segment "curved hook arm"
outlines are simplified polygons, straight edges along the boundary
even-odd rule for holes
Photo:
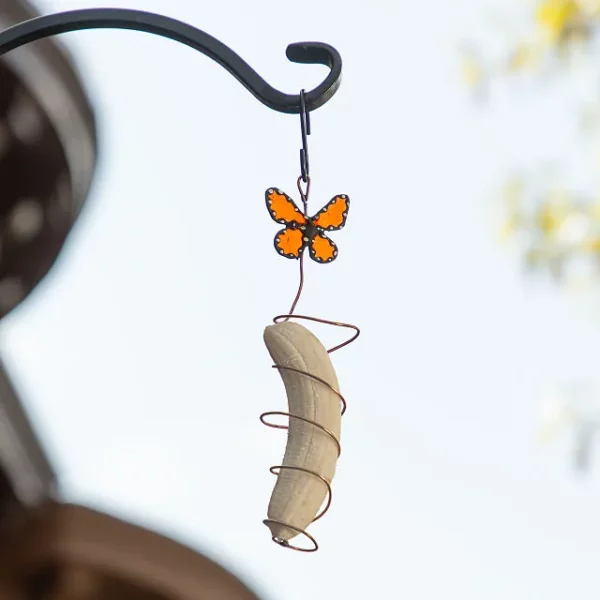
[[[135,30],[162,36],[184,44],[212,58],[229,72],[261,102],[273,110],[285,113],[301,113],[300,95],[286,94],[272,87],[234,51],[212,36],[183,22],[157,14],[142,11],[125,9],[99,8],[77,10],[38,17],[13,26],[0,33],[0,56],[14,49],[43,38],[67,32],[89,29],[110,28]],[[290,43],[285,53],[291,62],[309,64],[322,64],[330,67],[330,72],[324,81],[314,89],[305,93],[306,111],[312,111],[326,103],[336,92],[341,82],[342,59],[336,49],[329,45],[317,42]]]

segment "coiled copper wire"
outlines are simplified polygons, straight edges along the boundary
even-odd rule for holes
[[[304,282],[304,266],[302,253],[299,260],[300,280],[298,290],[288,314],[275,316],[272,322],[277,323],[291,319],[300,319],[337,327],[351,329],[355,332],[349,339],[327,350],[328,355],[350,344],[357,339],[360,334],[360,330],[356,325],[334,321],[312,316],[293,314],[302,293]],[[269,416],[284,416],[290,419],[297,419],[317,427],[331,437],[337,446],[339,458],[341,451],[341,443],[332,432],[317,422],[287,412],[277,411],[269,411],[261,414],[260,419],[263,424],[269,427],[279,429],[288,429],[289,425],[278,425],[264,420]],[[280,525],[293,530],[305,537],[313,545],[308,548],[294,545],[285,540],[280,539],[273,536],[271,540],[283,547],[302,552],[315,552],[319,547],[314,537],[306,531],[286,523],[271,519],[262,520],[265,525],[274,524]],[[322,481],[327,486],[327,497],[324,507],[313,520],[311,524],[323,517],[330,508],[332,500],[331,482],[319,473],[300,467],[279,465],[270,467],[270,472],[277,476],[282,469],[301,471]],[[301,374],[314,380],[327,387],[339,397],[341,405],[341,416],[346,412],[347,404],[342,394],[326,381],[319,377],[306,371],[285,366],[275,364],[271,367],[280,370],[290,370]],[[310,178],[307,177],[306,188],[302,189],[302,176],[299,176],[297,183],[304,207],[304,214],[308,219],[307,203],[310,186]]]

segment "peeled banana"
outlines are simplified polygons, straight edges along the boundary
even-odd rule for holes
[[[341,417],[339,396],[325,384],[292,369],[309,373],[326,382],[339,392],[337,376],[325,347],[311,331],[297,323],[287,321],[266,327],[264,334],[264,341],[271,357],[277,366],[286,390],[290,414],[315,422],[333,434],[334,439],[319,427],[297,418],[289,418],[288,438],[282,466],[296,468],[280,469],[268,508],[268,519],[266,523],[275,539],[281,542],[287,542],[306,529],[314,519],[328,494],[327,485],[319,477],[298,469],[304,469],[320,475],[330,483],[335,473],[339,452]]]

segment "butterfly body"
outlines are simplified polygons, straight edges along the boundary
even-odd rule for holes
[[[319,263],[327,263],[336,259],[338,254],[337,246],[324,232],[342,229],[345,225],[349,207],[349,198],[345,195],[337,195],[312,217],[305,215],[288,195],[277,188],[269,188],[265,193],[267,208],[273,220],[286,226],[275,235],[274,244],[276,251],[282,256],[292,259],[299,259],[308,246],[311,258]]]

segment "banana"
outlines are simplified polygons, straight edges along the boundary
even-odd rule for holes
[[[292,525],[295,529],[272,522],[266,522],[273,537],[282,541],[289,541],[310,525],[328,494],[327,486],[319,477],[296,469],[304,469],[318,474],[330,483],[334,476],[340,447],[325,431],[300,419],[290,417],[287,443],[282,465],[293,469],[280,469],[268,507],[268,519]],[[325,347],[313,333],[301,325],[288,321],[265,327],[264,342],[275,365],[307,372],[325,381],[339,392],[337,376]],[[296,371],[283,368],[279,370],[287,393],[289,413],[317,423],[332,433],[339,442],[341,425],[340,401],[338,395],[324,384]]]

